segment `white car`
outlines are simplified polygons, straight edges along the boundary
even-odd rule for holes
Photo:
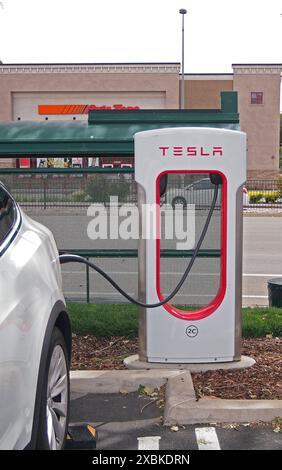
[[[71,328],[62,291],[61,274],[57,248],[53,236],[49,230],[24,214],[6,188],[0,182],[0,401],[0,449],[63,449],[67,431],[69,411],[69,368],[71,352]]]
[[[210,178],[203,178],[196,181],[183,188],[172,188],[167,190],[165,194],[165,201],[167,204],[171,204],[174,209],[177,205],[181,205],[185,208],[189,204],[194,204],[198,207],[206,207],[211,205],[213,198],[215,185],[211,183]],[[244,206],[249,204],[249,198],[246,187],[243,187],[243,204]],[[219,185],[218,200],[220,202],[221,194],[221,188]]]

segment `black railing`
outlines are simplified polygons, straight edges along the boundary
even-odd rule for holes
[[[134,168],[106,168],[92,167],[82,169],[66,169],[62,168],[54,169],[14,169],[0,168],[0,178],[12,193],[18,202],[25,208],[39,208],[46,209],[55,207],[68,208],[84,208],[93,203],[109,204],[111,196],[118,197],[119,204],[137,204],[137,189],[134,177]],[[243,197],[245,209],[261,209],[266,208],[282,210],[282,177],[270,180],[248,180],[246,184],[247,192]],[[167,195],[162,198],[162,202],[195,204],[204,207],[210,204],[212,190],[195,186],[183,179],[171,182],[167,188]]]
[[[0,169],[0,179],[6,186],[21,205],[26,208],[34,208],[34,207],[46,209],[56,207],[72,207],[76,208],[81,207],[86,207],[93,203],[98,203],[109,204],[111,195],[117,197],[120,204],[133,203],[137,202],[137,195],[136,186],[132,169],[111,168],[107,169],[95,168],[77,169],[30,169],[26,170],[14,169]]]
[[[58,251],[61,254],[69,253],[81,256],[87,259],[104,259],[123,258],[121,259],[135,258],[135,260],[138,256],[138,250],[132,249],[94,249],[90,250],[86,249],[85,250],[77,249],[63,249]],[[185,250],[165,249],[161,251],[161,258],[191,258],[194,252],[193,250]],[[91,292],[90,291],[90,269],[88,265],[85,265],[85,294],[75,300],[83,301],[85,299],[86,303],[90,303]],[[203,249],[199,251],[197,258],[219,258],[221,254],[219,249]],[[62,271],[63,276],[65,271]]]

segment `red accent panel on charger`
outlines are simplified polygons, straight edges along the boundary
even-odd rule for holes
[[[223,183],[222,186],[221,223],[221,239],[220,284],[217,294],[211,302],[206,306],[194,311],[187,311],[178,309],[170,304],[164,304],[163,306],[167,311],[167,312],[180,319],[192,321],[200,320],[210,315],[215,312],[222,302],[224,298],[226,290],[226,273],[227,239],[227,180],[225,175],[219,171],[201,170],[166,170],[158,175],[156,182],[156,199],[157,209],[156,214],[157,218],[156,229],[156,289],[159,300],[162,301],[164,298],[161,291],[160,280],[160,180],[163,175],[173,173],[214,173],[219,174],[222,178]]]

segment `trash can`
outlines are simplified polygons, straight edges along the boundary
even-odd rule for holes
[[[282,308],[282,277],[278,278],[268,279],[268,290],[269,306],[272,307],[277,307]]]

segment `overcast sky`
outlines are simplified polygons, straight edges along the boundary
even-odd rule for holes
[[[7,63],[52,62],[176,62],[181,60],[181,16],[178,12],[179,8],[186,8],[188,12],[185,18],[185,72],[232,72],[231,64],[244,62],[257,63],[282,63],[282,0],[118,0],[0,0],[0,60]]]
[[[181,16],[178,8],[186,8],[188,12],[185,18],[185,73],[224,72],[232,72],[231,63],[282,63],[282,0],[117,0],[0,0],[0,58],[4,63],[87,62],[181,62]]]

